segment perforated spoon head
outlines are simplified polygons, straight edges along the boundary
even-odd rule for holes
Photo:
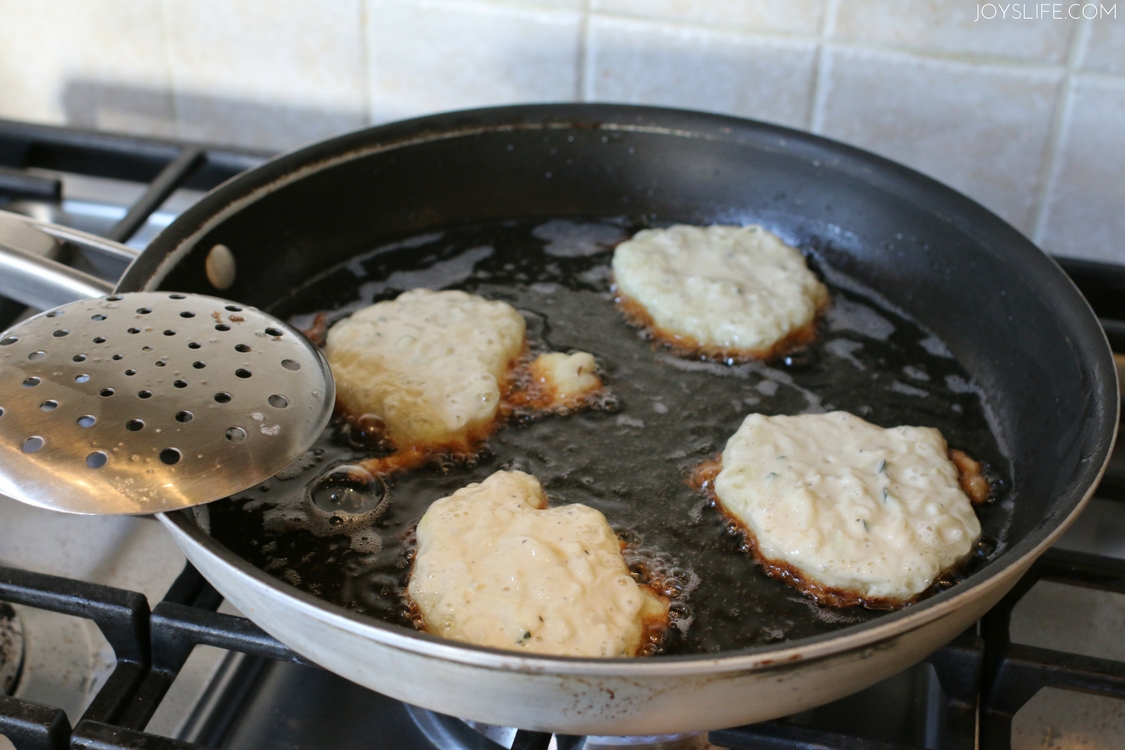
[[[91,514],[146,514],[186,508],[226,497],[265,481],[301,456],[319,437],[332,415],[335,393],[330,368],[318,349],[293,328],[258,310],[213,297],[163,292],[136,292],[79,301],[37,315],[0,334],[0,493],[31,505],[65,512]]]

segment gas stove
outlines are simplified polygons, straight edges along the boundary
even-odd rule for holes
[[[335,748],[441,748],[597,750],[601,748],[935,750],[1062,748],[1105,749],[1125,746],[1125,583],[1125,454],[1117,452],[1092,503],[1069,532],[981,622],[916,666],[846,699],[777,721],[676,737],[566,737],[473,723],[411,706],[370,691],[311,665],[231,608],[185,560],[161,526],[148,519],[74,517],[31,508],[0,496],[0,749],[83,748]],[[0,207],[107,237],[139,249],[207,190],[265,159],[269,154],[0,121]],[[1125,353],[1125,267],[1071,259],[1058,259],[1093,305],[1116,351]],[[65,262],[111,280],[124,271],[124,260],[79,254]],[[6,325],[28,312],[13,301],[0,300],[0,324]]]

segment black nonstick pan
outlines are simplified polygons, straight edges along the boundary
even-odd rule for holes
[[[474,720],[575,734],[654,734],[728,726],[792,713],[857,690],[911,664],[968,627],[1001,596],[1080,511],[1107,462],[1118,422],[1117,384],[1111,354],[1091,310],[1059,268],[1013,228],[963,195],[895,163],[828,140],[770,125],[700,113],[606,105],[538,105],[446,114],[361,131],[276,158],[216,189],[162,232],[130,267],[118,290],[162,289],[216,294],[287,315],[327,310],[417,284],[459,286],[512,302],[547,323],[534,331],[554,347],[596,347],[616,336],[602,357],[620,401],[617,411],[594,412],[568,424],[628,430],[642,401],[629,362],[662,358],[667,390],[686,383],[682,402],[664,396],[665,415],[700,393],[717,400],[728,382],[740,405],[714,419],[715,436],[690,438],[682,456],[668,458],[672,476],[721,447],[742,410],[785,411],[869,406],[872,421],[937,421],[952,441],[990,461],[1002,486],[1000,501],[981,516],[997,544],[961,582],[899,612],[877,614],[843,612],[835,622],[784,589],[784,618],[770,607],[729,616],[721,627],[752,635],[687,641],[647,660],[600,660],[534,657],[443,641],[346,606],[347,596],[319,597],[255,566],[233,538],[223,545],[209,534],[241,500],[162,518],[189,558],[232,603],[282,641],[328,669],[396,698]],[[807,253],[840,306],[808,353],[744,372],[678,369],[615,317],[603,268],[616,233],[673,223],[761,223]],[[435,475],[433,486],[513,461],[544,423],[502,431],[483,465]],[[833,374],[846,368],[887,377],[888,388],[843,386]],[[565,299],[576,290],[590,296],[569,313],[535,298]],[[606,253],[566,250],[566,236],[584,237]],[[771,641],[771,617],[796,623]],[[892,326],[881,341],[869,327],[876,318]],[[906,369],[931,370],[930,380],[910,379]],[[623,436],[600,447],[602,453],[630,442]],[[614,502],[633,502],[627,481]],[[214,272],[226,250],[234,265]],[[892,389],[890,379],[929,396]],[[664,550],[673,565],[684,563],[675,549]]]

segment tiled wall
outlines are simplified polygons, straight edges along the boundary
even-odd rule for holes
[[[443,110],[517,102],[574,100],[642,103],[701,109],[768,120],[834,137],[907,163],[969,194],[1002,215],[1052,253],[1125,261],[1125,2],[1099,4],[1110,15],[1092,20],[1000,18],[998,7],[962,0],[318,0],[0,0],[0,116],[274,148],[289,147],[364,125]],[[1021,13],[1043,13],[1041,4],[1019,4]],[[1044,11],[1067,13],[1071,5],[1063,2]],[[978,7],[997,19],[977,19]]]

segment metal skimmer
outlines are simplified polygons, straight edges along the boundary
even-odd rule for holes
[[[0,334],[0,493],[39,507],[67,512],[97,514],[144,514],[173,510],[209,502],[248,488],[272,476],[304,453],[326,427],[334,406],[334,385],[328,365],[318,350],[299,332],[261,311],[209,296],[140,291],[82,300],[37,315]]]

